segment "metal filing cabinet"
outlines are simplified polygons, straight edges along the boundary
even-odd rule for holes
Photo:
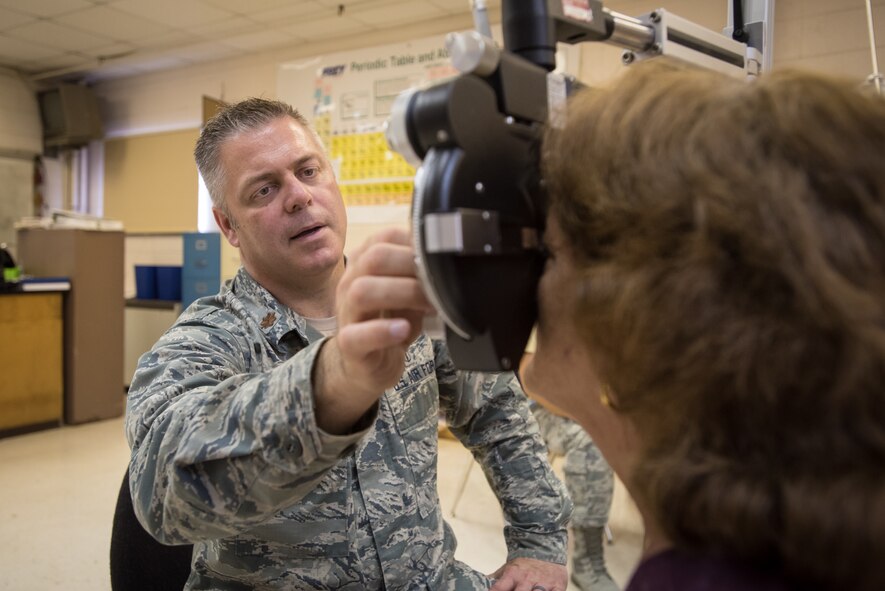
[[[221,270],[220,233],[184,233],[183,238],[184,251],[182,273],[182,309],[186,308],[195,300],[202,297],[216,294],[220,288]]]

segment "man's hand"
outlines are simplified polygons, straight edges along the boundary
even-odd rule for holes
[[[566,566],[539,560],[527,558],[517,558],[506,563],[491,576],[496,581],[489,591],[565,591],[568,585],[568,572]]]
[[[385,389],[397,384],[404,370],[405,352],[421,331],[423,316],[432,310],[415,275],[414,254],[407,231],[398,229],[385,231],[371,238],[351,257],[336,292],[338,331],[335,337],[326,342],[318,357],[314,372],[314,384],[317,421],[321,428],[331,433],[345,433],[377,400]]]

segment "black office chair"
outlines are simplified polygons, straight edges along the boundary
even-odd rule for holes
[[[123,479],[116,506],[113,523],[110,553],[110,569],[112,589],[116,591],[170,591],[183,589],[189,575],[193,549],[193,545],[166,546],[160,543],[147,533],[138,521],[134,512],[129,485],[129,473],[127,469]]]

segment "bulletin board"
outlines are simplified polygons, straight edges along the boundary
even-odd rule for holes
[[[280,64],[278,75],[278,97],[296,107],[313,125],[328,150],[346,206],[407,205],[411,202],[415,169],[389,148],[383,133],[383,127],[396,97],[409,88],[445,79],[458,73],[450,64],[448,52],[445,47],[443,35],[410,42],[326,55],[306,61]]]

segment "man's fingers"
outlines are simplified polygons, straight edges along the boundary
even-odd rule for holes
[[[382,243],[386,243],[395,244],[403,246],[411,246],[411,234],[408,230],[399,228],[388,228],[372,235],[355,251],[354,256],[358,257],[373,246]]]
[[[538,591],[542,589],[549,591],[560,591],[568,585],[568,571],[564,565],[528,558],[516,558],[506,564],[493,575],[499,577],[490,590],[495,591]]]
[[[410,247],[391,243],[380,243],[361,253],[353,262],[354,270],[360,275],[364,274],[384,276],[414,276],[416,271],[414,259],[414,252]]]
[[[345,300],[339,303],[348,317],[345,321],[364,320],[385,311],[398,310],[411,310],[421,312],[427,312],[433,309],[416,279],[410,278],[363,276],[355,278],[343,296]]]
[[[382,318],[343,326],[337,334],[338,347],[344,355],[360,358],[364,358],[376,352],[395,346],[404,346],[408,344],[412,328],[408,320],[401,318]]]
[[[410,331],[407,340],[408,344],[412,342],[424,331],[424,323],[425,311],[393,310],[384,314],[383,318],[401,318],[407,320],[410,325]]]
[[[337,314],[339,328],[335,338],[335,348],[339,354],[341,372],[373,389],[390,387],[399,380],[404,369],[405,357],[408,346],[416,339],[422,328],[422,319],[432,308],[415,276],[416,270],[409,234],[406,230],[390,229],[372,236],[348,261],[347,268],[337,287]]]
[[[516,582],[513,578],[508,575],[502,576],[504,577],[496,578],[494,583],[490,589],[490,591],[513,591],[516,587]]]

